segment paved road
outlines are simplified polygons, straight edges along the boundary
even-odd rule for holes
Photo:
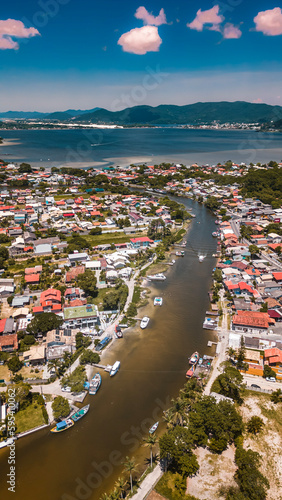
[[[220,365],[226,360],[226,349],[228,348],[229,340],[229,332],[227,326],[228,326],[227,322],[228,314],[226,306],[224,300],[224,292],[222,289],[220,292],[220,297],[222,306],[223,314],[222,321],[222,325],[218,332],[218,336],[219,340],[217,348],[217,355],[216,359],[213,363],[213,370],[206,386],[205,385],[204,394],[207,395],[210,393],[212,385],[215,379],[222,373],[222,369]]]
[[[163,473],[161,469],[160,465],[157,465],[153,471],[149,474],[146,477],[139,487],[138,491],[132,498],[132,500],[142,500],[146,498],[147,496],[152,490],[161,477]]]
[[[248,388],[252,385],[250,384],[255,384],[259,386],[261,389],[274,391],[278,389],[278,388],[282,389],[282,381],[271,382],[267,381],[262,377],[257,376],[253,375],[246,374],[242,376],[244,376],[244,380],[247,385]]]

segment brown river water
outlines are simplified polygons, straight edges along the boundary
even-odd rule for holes
[[[211,282],[211,274],[216,262],[212,255],[216,249],[216,241],[211,234],[216,228],[213,216],[202,206],[191,200],[176,198],[196,215],[191,224],[187,237],[187,244],[184,257],[175,258],[177,263],[168,270],[166,281],[150,285],[152,292],[147,306],[139,311],[139,316],[149,315],[151,319],[148,327],[143,331],[137,328],[132,332],[125,333],[123,339],[116,341],[103,357],[103,363],[113,364],[116,359],[121,361],[120,372],[111,379],[107,373],[102,373],[102,385],[97,395],[87,397],[84,402],[91,405],[88,414],[72,428],[58,435],[52,435],[48,428],[16,441],[16,493],[9,492],[7,481],[9,448],[0,450],[0,500],[11,498],[18,500],[99,500],[103,492],[108,492],[122,473],[125,456],[135,456],[140,471],[145,469],[150,453],[148,449],[141,446],[142,438],[148,434],[148,430],[155,421],[161,421],[162,413],[169,405],[170,399],[177,396],[179,389],[184,385],[189,356],[196,350],[202,354],[213,354],[212,348],[207,347],[208,340],[213,340],[213,333],[202,329],[205,312],[209,307],[208,292]],[[153,298],[157,295],[163,296],[163,307],[153,307]],[[202,264],[198,260],[198,252],[208,254]],[[166,426],[162,422],[159,427],[160,433]]]

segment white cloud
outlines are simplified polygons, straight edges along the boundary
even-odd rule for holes
[[[219,5],[216,5],[209,10],[203,11],[199,9],[195,18],[191,23],[187,23],[187,27],[199,31],[203,30],[205,24],[211,24],[210,30],[220,31],[219,25],[224,21],[224,17],[219,14]]]
[[[255,30],[261,32],[266,35],[271,36],[276,36],[282,34],[282,12],[281,8],[277,7],[275,9],[269,10],[259,12],[254,19],[256,26]]]
[[[227,23],[224,25],[223,32],[223,37],[226,39],[238,39],[241,37],[242,33],[242,32],[239,28],[235,26],[231,23]]]
[[[0,20],[0,50],[13,49],[18,49],[19,47],[18,43],[12,39],[14,38],[29,38],[40,34],[37,29],[33,28],[26,28],[24,24],[20,21],[12,19],[8,19],[6,20]]]
[[[148,52],[157,52],[162,42],[162,40],[158,33],[158,28],[154,26],[143,26],[145,27],[137,28],[133,29],[123,34],[118,41],[118,44],[122,46],[123,51],[140,55],[144,55]]]
[[[144,6],[140,6],[137,10],[135,14],[135,18],[143,20],[144,24],[149,25],[159,26],[163,24],[167,24],[166,16],[163,7],[160,11],[158,16],[154,16],[148,12],[146,8]]]

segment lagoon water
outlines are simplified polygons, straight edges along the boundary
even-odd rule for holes
[[[201,354],[213,354],[212,348],[207,347],[208,340],[214,340],[214,333],[202,329],[205,312],[208,307],[208,292],[215,260],[212,256],[216,248],[216,241],[211,234],[216,228],[215,218],[202,206],[191,200],[177,198],[196,214],[186,238],[188,242],[184,257],[177,258],[175,265],[169,269],[166,281],[150,285],[151,293],[148,306],[140,310],[140,315],[147,315],[152,318],[145,331],[138,328],[125,334],[123,339],[117,340],[111,349],[103,355],[102,362],[112,364],[117,360],[121,360],[121,369],[113,379],[103,372],[101,388],[96,396],[88,396],[84,402],[91,405],[89,413],[71,429],[58,435],[51,435],[49,428],[16,441],[16,468],[17,488],[13,498],[17,500],[99,500],[103,492],[110,490],[122,472],[121,462],[128,455],[136,458],[140,471],[144,470],[150,453],[147,448],[141,447],[142,437],[146,436],[151,425],[162,417],[162,411],[169,406],[170,399],[177,396],[180,388],[184,385],[189,356],[197,349]],[[13,495],[7,493],[6,475],[8,471],[8,450],[4,449],[0,451],[0,498],[6,499]],[[157,295],[163,296],[163,307],[153,307],[153,298]],[[201,264],[198,259],[199,252],[207,255]],[[160,432],[165,428],[162,422]]]
[[[195,162],[202,164],[216,164],[230,159],[238,163],[278,161],[282,161],[282,133],[262,133],[253,131],[227,130],[197,130],[163,127],[165,128],[120,129],[48,130],[0,130],[0,136],[8,140],[8,144],[0,147],[0,157],[7,161],[28,162],[35,166],[42,166],[47,167],[68,165],[81,166],[90,166],[127,165],[131,163],[146,162],[153,164],[164,161],[191,164]]]

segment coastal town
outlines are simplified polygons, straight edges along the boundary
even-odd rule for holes
[[[150,284],[166,279],[166,273],[176,260],[194,250],[200,263],[213,258],[215,263],[209,295],[209,307],[203,320],[203,329],[212,331],[207,350],[214,348],[213,356],[194,353],[187,364],[188,384],[193,378],[204,384],[206,394],[233,403],[232,395],[220,388],[215,390],[216,377],[225,372],[220,364],[228,360],[238,370],[246,387],[256,393],[276,393],[281,400],[282,362],[282,218],[280,180],[282,163],[271,162],[266,165],[241,164],[189,165],[163,163],[159,165],[136,164],[125,167],[105,167],[100,170],[69,168],[36,169],[25,163],[19,164],[1,161],[0,224],[0,286],[1,308],[0,333],[0,378],[1,386],[0,417],[2,421],[0,448],[10,444],[6,423],[10,410],[6,390],[15,386],[17,396],[15,418],[18,437],[53,424],[52,432],[60,432],[69,428],[88,412],[89,405],[78,415],[78,408],[88,394],[95,394],[101,385],[97,370],[104,370],[112,376],[121,368],[119,360],[112,366],[103,364],[104,353],[126,333],[149,326],[150,318],[142,315],[142,307],[152,300],[155,306],[162,306],[162,297],[150,297]],[[212,234],[216,242],[216,251],[194,249],[189,237],[189,225],[198,223],[193,210],[187,211],[180,201],[185,197],[204,206],[214,214],[216,229]],[[263,185],[269,178],[271,187]]]

